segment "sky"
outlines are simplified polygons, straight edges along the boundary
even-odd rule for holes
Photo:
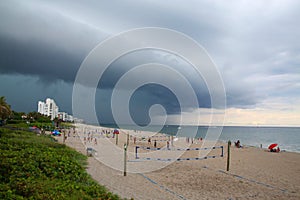
[[[127,0],[119,1],[89,0],[85,1],[77,0],[70,1],[64,0],[31,0],[23,1],[11,0],[9,1],[0,1],[0,95],[5,97],[14,110],[27,112],[37,110],[37,102],[48,97],[55,99],[61,111],[72,113],[72,95],[75,78],[83,61],[98,44],[115,35],[125,31],[146,27],[158,27],[178,31],[192,38],[206,50],[219,72],[223,82],[226,94],[226,108],[222,110],[225,114],[224,125],[247,125],[300,126],[300,2],[296,0],[282,1],[278,0],[236,1],[193,0],[183,1],[176,0],[156,1],[147,1]],[[183,109],[175,95],[170,89],[158,84],[149,84],[139,87],[132,96],[128,105],[132,119],[138,124],[150,123],[149,109],[158,104],[164,107],[168,123],[175,124],[183,117],[192,124],[200,112],[200,125],[211,124],[209,113],[213,112],[218,117],[222,118],[220,108],[212,106],[210,93],[202,77],[197,76],[190,64],[173,54],[159,50],[149,50],[145,49],[122,56],[111,64],[101,78],[97,87],[95,98],[95,107],[99,123],[110,123],[115,122],[111,109],[111,98],[114,88],[121,77],[135,66],[148,63],[160,63],[178,70],[191,84],[196,93],[199,106],[195,107],[188,102]],[[181,88],[175,77],[162,76],[161,79],[168,79],[174,87]],[[164,120],[164,114],[154,111],[152,117],[157,121]],[[88,115],[77,117],[84,118],[87,122],[91,120]],[[141,74],[137,79],[146,77],[150,74]]]

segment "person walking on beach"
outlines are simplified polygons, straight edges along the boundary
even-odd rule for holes
[[[149,136],[148,140],[148,144],[151,144],[151,138]]]
[[[66,141],[68,137],[67,136],[64,131],[64,141]]]
[[[167,144],[167,149],[169,149],[169,144],[170,144],[168,139]]]
[[[189,145],[189,142],[190,138],[188,137],[187,136],[186,140]]]
[[[238,148],[241,148],[240,141],[241,140],[237,140],[237,142],[235,142],[235,146]]]
[[[156,148],[157,144],[156,139],[154,142],[154,148]]]

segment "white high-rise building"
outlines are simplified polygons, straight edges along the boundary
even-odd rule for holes
[[[68,114],[69,113],[63,112],[58,112],[58,119],[60,119],[64,121],[71,122],[73,122],[74,118],[73,120],[73,116]]]
[[[45,103],[41,101],[38,101],[38,111],[39,113],[44,114],[45,112]]]
[[[58,115],[58,119],[60,119],[64,121],[67,121],[67,116],[69,115],[65,112],[59,112]]]
[[[72,122],[74,120],[72,115],[67,114],[69,113],[63,112],[59,112],[59,108],[56,104],[54,100],[50,98],[47,98],[45,102],[39,101],[38,102],[38,112],[44,115],[49,116],[51,117],[51,121],[52,120],[57,117],[57,118],[62,120],[65,121],[70,121]]]
[[[50,116],[51,120],[52,120],[56,117],[58,117],[58,113],[59,109],[54,100],[49,98],[48,99],[47,97],[46,102],[39,101],[38,104],[38,112],[44,115],[49,116]]]

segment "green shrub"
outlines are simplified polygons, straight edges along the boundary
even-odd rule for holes
[[[0,128],[0,150],[1,154],[0,171],[0,199],[120,199],[118,196],[111,193],[104,187],[96,183],[85,171],[85,166],[87,157],[79,153],[64,145],[52,141],[50,136],[38,136],[33,133],[24,131],[13,131],[4,128]]]

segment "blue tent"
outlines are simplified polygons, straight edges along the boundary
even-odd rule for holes
[[[52,133],[52,135],[56,136],[60,136],[62,134],[57,130],[53,130]]]

